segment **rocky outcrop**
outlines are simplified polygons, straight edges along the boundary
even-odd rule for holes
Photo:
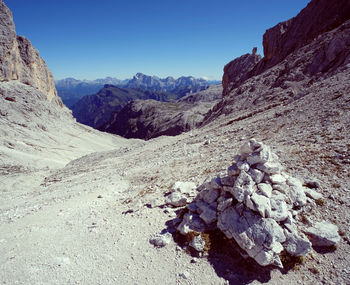
[[[240,56],[242,57],[237,58],[229,63],[224,67],[224,72],[222,80],[223,92],[223,96],[229,94],[232,89],[238,87],[240,83],[241,83],[247,78],[249,73],[256,65],[261,59],[261,56],[256,54],[256,48],[254,48],[252,54],[247,54]]]
[[[349,36],[341,30],[347,29],[347,27],[342,28],[350,18],[350,2],[347,0],[331,1],[325,0],[312,0],[297,16],[287,21],[282,22],[267,30],[263,37],[264,58],[259,58],[253,51],[252,55],[246,54],[236,59],[225,66],[222,83],[224,88],[223,95],[227,96],[233,89],[238,88],[247,80],[266,71],[279,64],[284,64],[284,69],[280,72],[284,74],[292,73],[292,65],[288,62],[284,62],[291,55],[297,53],[303,48],[308,45],[312,45],[306,51],[308,59],[304,54],[300,54],[298,61],[298,66],[305,65],[297,70],[303,74],[297,78],[299,82],[304,76],[312,76],[320,72],[326,72],[331,69],[333,70],[348,61],[349,51]],[[341,35],[335,34],[332,39],[326,39],[327,43],[319,37],[327,38],[323,35],[337,28],[340,30]],[[310,60],[310,51],[313,51],[312,58]],[[252,92],[257,88],[252,87]],[[280,80],[277,84],[281,84]]]
[[[350,19],[350,2],[346,0],[331,1],[325,0],[312,0],[297,16],[287,21],[278,24],[274,27],[267,30],[263,37],[264,56],[263,60],[256,69],[254,73],[258,74],[275,65],[282,61],[288,55],[309,43],[322,34],[336,28],[345,22]]]
[[[5,81],[18,80],[23,83],[31,86],[43,92],[47,95],[47,99],[59,105],[63,105],[58,96],[55,88],[53,76],[47,67],[45,61],[40,57],[39,53],[32,45],[29,40],[21,36],[16,36],[15,27],[13,20],[11,11],[6,6],[2,0],[0,0],[0,70],[0,81]]]
[[[301,217],[305,214],[304,210],[308,204],[315,205],[311,197],[320,197],[316,190],[307,189],[300,180],[292,177],[285,172],[277,157],[269,147],[253,139],[243,145],[240,150],[240,154],[234,158],[234,164],[228,168],[227,172],[203,183],[198,189],[199,193],[193,201],[187,205],[187,209],[177,226],[177,230],[184,236],[194,232],[202,233],[211,230],[220,230],[228,239],[232,239],[252,258],[259,264],[263,266],[272,265],[283,267],[280,256],[283,251],[292,256],[305,256],[311,249],[311,243],[303,233],[304,225]],[[337,244],[340,240],[336,226],[322,221],[304,232],[311,235],[315,245],[328,246]],[[316,195],[311,195],[309,191],[314,191]],[[187,202],[184,195],[183,200]]]

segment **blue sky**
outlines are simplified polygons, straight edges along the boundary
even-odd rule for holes
[[[221,80],[224,65],[233,59],[252,50],[254,46],[258,46],[258,53],[262,53],[262,37],[265,30],[280,22],[296,16],[299,11],[306,6],[309,0],[253,0],[247,1],[225,0],[148,0],[133,0],[126,1],[110,0],[3,0],[13,13],[17,34],[26,36],[39,51],[53,73],[55,80],[73,76],[78,79],[92,79],[110,76],[122,79],[131,77],[138,72],[163,77],[189,75]]]

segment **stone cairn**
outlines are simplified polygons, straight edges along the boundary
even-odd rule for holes
[[[280,252],[285,251],[292,256],[304,256],[310,251],[312,245],[321,245],[331,246],[336,244],[340,239],[337,226],[326,222],[322,222],[309,229],[304,229],[305,225],[298,221],[297,216],[301,214],[308,203],[315,205],[314,200],[322,199],[322,195],[314,189],[304,187],[301,181],[288,175],[278,161],[278,157],[273,153],[269,147],[253,139],[241,146],[240,155],[235,156],[233,165],[228,168],[227,174],[218,176],[210,181],[203,183],[197,190],[193,182],[177,182],[173,188],[173,192],[166,197],[166,203],[174,207],[186,206],[187,211],[176,226],[177,231],[186,236],[189,232],[202,233],[212,230],[221,230],[228,239],[234,239],[239,246],[252,258],[261,266],[273,265],[283,268],[280,258]],[[202,251],[204,247],[204,242],[197,234],[194,240],[188,244],[198,251]],[[312,242],[306,237],[304,233],[308,234]],[[299,226],[303,226],[303,232],[299,230]]]

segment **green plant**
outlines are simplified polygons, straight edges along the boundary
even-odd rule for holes
[[[299,267],[298,266],[305,263],[305,257],[303,256],[293,256],[288,253],[289,252],[283,251],[280,254],[280,258],[284,268],[288,270],[293,269],[291,270],[295,270]]]

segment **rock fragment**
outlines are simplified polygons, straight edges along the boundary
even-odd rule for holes
[[[166,197],[166,203],[175,207],[181,207],[186,205],[187,203],[187,197],[181,193],[179,192],[174,192],[172,193]]]
[[[164,233],[166,234],[156,234],[149,239],[149,242],[155,246],[158,247],[163,247],[169,244],[172,238],[172,235],[168,232]]]
[[[322,221],[309,228],[305,231],[306,234],[310,236],[311,240],[313,246],[325,247],[329,247],[334,246],[340,241],[340,236],[338,232],[338,227],[335,225],[326,221]]]
[[[204,250],[205,245],[205,241],[202,239],[201,235],[198,235],[194,237],[189,244],[189,246],[196,250],[198,252],[203,252]]]

